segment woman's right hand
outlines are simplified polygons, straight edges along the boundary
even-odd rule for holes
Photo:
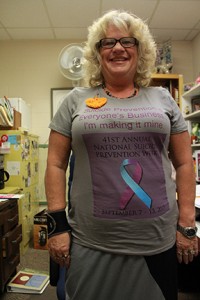
[[[48,240],[48,247],[49,253],[52,259],[57,263],[62,266],[64,266],[69,267],[70,261],[70,250],[71,238],[71,234],[70,232],[66,232],[50,237]]]

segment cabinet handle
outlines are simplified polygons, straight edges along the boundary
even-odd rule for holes
[[[8,222],[12,222],[16,219],[18,219],[18,214],[16,215],[12,218],[8,219]]]
[[[17,239],[13,240],[12,243],[14,244],[19,243],[22,239],[22,234],[20,234]]]
[[[16,255],[18,256],[15,256],[13,260],[9,261],[9,264],[12,265],[16,265],[16,264],[19,259],[19,254]]]

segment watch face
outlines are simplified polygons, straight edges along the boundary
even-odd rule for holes
[[[187,236],[191,237],[196,235],[196,233],[195,229],[191,228],[192,229],[187,229],[186,232]]]

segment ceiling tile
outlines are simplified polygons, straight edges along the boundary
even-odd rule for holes
[[[0,3],[0,20],[4,26],[9,27],[49,27],[49,23],[43,4],[41,0],[1,0]]]
[[[150,25],[153,28],[168,28],[185,29],[193,27],[199,21],[200,17],[200,1],[192,0],[188,1],[168,0],[164,0],[160,2],[159,3],[159,4]]]
[[[198,35],[199,31],[194,29],[193,31],[192,29],[186,37],[185,40],[190,41],[191,41]]]
[[[200,30],[200,0],[108,0],[33,0],[0,0],[0,40],[7,39],[61,39],[78,39],[85,40],[87,36],[87,28],[104,12],[111,9],[122,9],[130,11],[149,23],[150,29],[161,39],[186,40],[192,40]]]
[[[196,29],[200,29],[200,20],[196,25],[195,27]]]
[[[57,39],[75,39],[86,40],[87,36],[87,28],[55,28],[54,31]]]
[[[99,15],[99,1],[95,0],[59,0],[59,5],[57,5],[58,2],[54,0],[46,0],[46,2],[48,13],[51,19],[52,25],[55,27],[88,27]]]
[[[184,40],[187,35],[189,34],[190,30],[178,30],[172,29],[174,30],[164,29],[151,29],[151,33],[152,33],[154,37],[157,42],[164,42],[170,40]]]
[[[54,37],[53,33],[51,29],[46,29],[42,28],[38,29],[28,29],[22,28],[24,29],[8,29],[8,32],[12,38],[13,39],[53,39]]]
[[[0,29],[0,40],[9,40],[10,38],[6,31],[4,29]]]
[[[155,8],[157,1],[158,0],[131,0],[133,1],[127,0],[112,0],[106,1],[108,0],[102,0],[102,11],[104,12],[111,9],[123,9],[131,12],[144,20],[148,19],[152,14]]]

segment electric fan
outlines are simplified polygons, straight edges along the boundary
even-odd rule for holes
[[[80,81],[83,77],[83,48],[81,44],[72,43],[74,44],[72,44],[68,44],[70,45],[64,47],[61,51],[58,58],[59,62],[59,67],[61,72],[63,76],[71,80],[72,80],[73,87],[79,85]]]

